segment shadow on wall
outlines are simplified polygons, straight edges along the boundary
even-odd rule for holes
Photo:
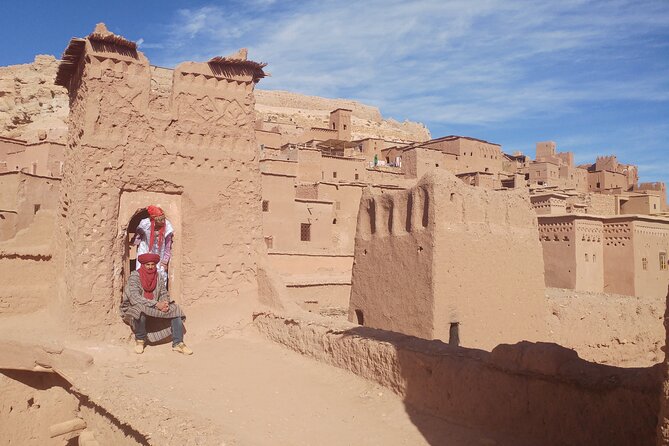
[[[500,344],[490,352],[449,345],[437,340],[426,340],[366,327],[357,327],[341,333],[343,344],[365,350],[365,356],[374,358],[374,363],[341,365],[391,388],[403,397],[411,420],[431,445],[440,445],[453,440],[452,433],[429,415],[481,430],[481,444],[604,445],[653,445],[659,407],[660,366],[627,369],[592,363],[579,358],[576,352],[556,344],[522,342],[512,345]],[[358,350],[354,355],[359,358],[363,357]]]

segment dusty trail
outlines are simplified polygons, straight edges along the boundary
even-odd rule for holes
[[[171,351],[168,345],[150,347],[141,357],[132,353],[129,346],[106,345],[85,349],[95,357],[94,367],[100,374],[90,370],[82,380],[92,396],[111,387],[124,386],[124,392],[149,399],[156,405],[178,410],[200,420],[207,420],[219,428],[226,445],[425,445],[429,444],[411,419],[402,400],[388,390],[349,373],[317,362],[268,342],[251,332],[238,335],[206,340],[193,345],[197,353],[191,357],[182,357]],[[441,438],[444,445],[495,444],[487,435],[423,415],[420,426],[430,426],[431,438]],[[158,423],[168,432],[178,426],[178,419]],[[151,409],[137,407],[141,412]]]

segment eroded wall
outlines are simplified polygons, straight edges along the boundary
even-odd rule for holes
[[[501,342],[514,342],[526,339],[545,339],[545,303],[543,299],[543,263],[535,216],[526,197],[517,192],[495,192],[467,186],[448,172],[435,172],[426,176],[413,188],[406,191],[375,193],[369,190],[363,194],[358,218],[349,320],[357,321],[356,311],[363,313],[365,326],[390,330],[425,338],[450,340],[453,324],[459,332],[459,341],[464,345],[489,349]]]

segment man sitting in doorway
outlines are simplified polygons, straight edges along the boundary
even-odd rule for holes
[[[157,267],[160,274],[167,285],[168,281],[168,267],[171,256],[171,252],[173,233],[173,229],[169,220],[167,220],[163,211],[160,207],[150,205],[146,209],[150,217],[141,220],[136,229],[136,233],[134,242],[137,247],[137,256],[147,253],[154,253],[159,255],[160,259]],[[136,269],[140,268],[140,262],[137,262]]]
[[[139,256],[138,260],[141,265],[138,271],[131,272],[127,283],[124,289],[123,298],[120,309],[123,320],[133,328],[136,340],[135,353],[142,354],[147,340],[154,343],[172,336],[172,350],[189,356],[194,352],[183,343],[183,320],[185,316],[177,304],[171,300],[163,278],[158,274],[157,267],[160,258],[157,254],[147,253]],[[171,326],[147,333],[146,318],[171,319]]]

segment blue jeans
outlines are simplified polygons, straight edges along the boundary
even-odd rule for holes
[[[172,337],[172,342],[173,346],[175,346],[183,341],[183,322],[181,317],[176,317],[171,319]],[[135,338],[138,340],[147,340],[146,324],[146,320],[147,316],[143,313],[141,313],[140,318],[134,322],[134,326]]]

